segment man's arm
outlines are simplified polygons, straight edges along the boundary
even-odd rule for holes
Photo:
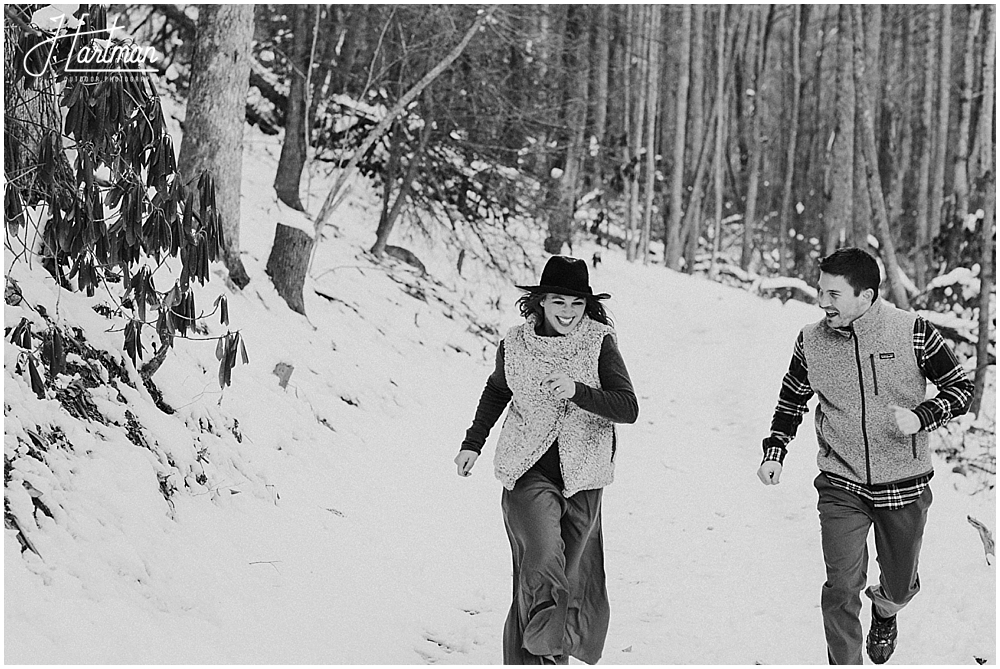
[[[764,460],[782,463],[785,456],[787,444],[793,439],[804,415],[808,410],[807,403],[814,393],[808,380],[808,370],[803,347],[803,336],[801,331],[796,340],[789,368],[783,379],[778,401],[772,419],[770,436],[763,440]]]
[[[924,318],[917,318],[914,328],[913,343],[918,366],[925,377],[938,388],[938,393],[936,397],[924,401],[912,409],[920,420],[922,430],[930,431],[942,426],[952,419],[967,412],[974,393],[974,386],[954,354],[937,329]]]

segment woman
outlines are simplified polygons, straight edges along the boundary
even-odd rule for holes
[[[460,476],[468,476],[492,428],[510,401],[510,408],[499,438],[494,461],[495,474],[503,484],[502,509],[513,558],[513,602],[505,624],[503,644],[504,664],[567,664],[571,655],[591,665],[601,658],[610,614],[605,580],[601,518],[602,488],[612,482],[616,444],[614,423],[633,423],[638,416],[638,405],[626,368],[617,347],[615,333],[600,301],[611,296],[592,293],[585,261],[556,255],[548,260],[538,286],[517,286],[528,292],[517,301],[526,322],[509,330],[498,349],[495,369],[486,382],[474,419],[455,461]]]

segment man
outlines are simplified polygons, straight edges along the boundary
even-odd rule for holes
[[[788,442],[794,437],[812,395],[818,396],[815,420],[820,472],[815,481],[827,578],[821,601],[830,664],[862,664],[861,590],[866,587],[868,559],[867,534],[873,524],[880,572],[879,583],[864,590],[872,602],[872,624],[865,643],[868,655],[877,665],[886,662],[895,650],[897,633],[896,615],[919,590],[917,564],[928,509],[933,497],[928,483],[934,474],[926,434],[968,410],[974,387],[937,330],[925,320],[879,299],[879,268],[873,257],[859,248],[843,248],[820,261],[819,305],[826,313],[825,319],[803,328],[796,341],[789,369],[784,377],[769,436],[763,441],[764,457],[757,475],[765,485],[778,485]],[[939,389],[936,397],[925,400],[927,380]]]

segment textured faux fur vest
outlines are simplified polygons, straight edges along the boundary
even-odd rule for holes
[[[507,489],[513,489],[516,481],[533,465],[557,439],[565,488],[562,493],[568,497],[581,490],[601,488],[612,482],[614,427],[610,420],[584,410],[571,401],[558,399],[541,387],[542,380],[555,371],[564,371],[574,380],[595,388],[601,387],[598,371],[598,362],[604,338],[615,331],[611,328],[585,317],[571,333],[565,336],[541,336],[535,333],[536,319],[530,318],[523,324],[510,329],[504,339],[506,380],[513,395],[498,441],[494,462],[496,476]]]

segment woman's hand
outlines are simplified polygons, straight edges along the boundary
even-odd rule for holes
[[[541,382],[541,386],[549,391],[559,399],[569,400],[576,394],[576,383],[565,372],[554,372],[547,377]]]
[[[454,460],[454,461],[457,466],[457,472],[459,476],[467,477],[471,475],[471,471],[479,455],[478,453],[470,450],[461,450]]]

